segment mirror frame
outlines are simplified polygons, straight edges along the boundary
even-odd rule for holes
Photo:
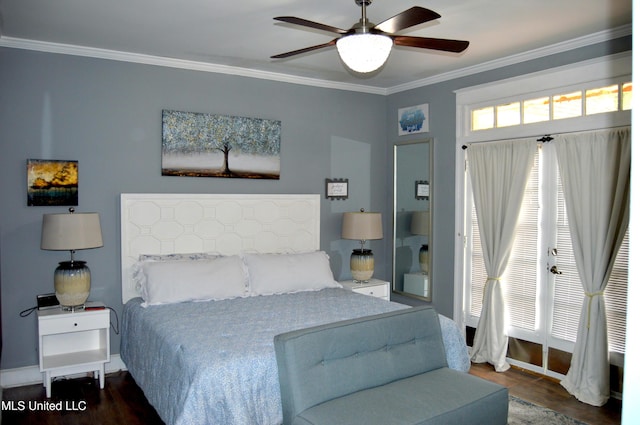
[[[407,292],[401,291],[396,289],[396,252],[397,248],[396,244],[397,240],[397,199],[398,195],[397,186],[398,158],[398,148],[403,146],[419,144],[427,144],[429,157],[427,162],[429,167],[428,174],[428,181],[431,188],[429,194],[429,210],[429,228],[433,229],[433,198],[434,200],[433,179],[434,173],[433,166],[434,138],[425,138],[416,140],[395,143],[393,147],[393,221],[392,225],[393,229],[392,250],[392,272],[391,287],[393,293],[408,297],[417,299],[428,302],[432,302],[433,295],[432,290],[433,286],[431,276],[433,276],[433,234],[432,229],[428,237],[429,253],[429,264],[428,295],[427,297]]]

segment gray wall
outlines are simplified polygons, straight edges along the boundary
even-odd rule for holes
[[[0,200],[2,306],[4,345],[1,368],[5,369],[37,364],[36,315],[20,318],[19,312],[35,304],[36,294],[53,292],[53,272],[58,262],[68,260],[69,253],[39,250],[41,222],[43,213],[66,212],[66,207],[28,207],[26,195],[26,159],[66,159],[79,161],[79,210],[100,212],[105,247],[77,252],[76,258],[87,261],[92,273],[91,299],[102,300],[121,313],[119,254],[119,193],[126,192],[236,193],[322,193],[321,248],[330,252],[335,275],[340,279],[349,277],[348,255],[353,241],[340,241],[340,214],[347,209],[381,210],[387,201],[383,190],[371,190],[385,186],[386,150],[385,97],[231,76],[95,59],[0,48]],[[171,177],[161,177],[161,112],[162,108],[282,120],[281,180],[259,180]],[[329,177],[349,178],[351,198],[347,201],[324,201],[324,180]],[[387,277],[385,258],[390,256],[384,240],[370,244],[378,256],[377,275]],[[112,352],[119,353],[119,336],[112,335]]]
[[[105,247],[78,253],[77,258],[88,261],[93,277],[91,299],[102,300],[121,313],[119,254],[119,193],[126,192],[239,193],[324,193],[324,178],[350,178],[348,201],[322,201],[322,248],[330,253],[333,271],[338,279],[349,278],[348,256],[355,242],[340,240],[341,212],[362,209],[383,212],[385,239],[368,242],[376,257],[376,277],[391,278],[392,191],[393,143],[430,136],[434,138],[433,225],[433,304],[443,315],[453,315],[455,126],[455,96],[453,90],[631,49],[631,37],[388,96],[380,96],[239,77],[45,53],[0,48],[0,236],[2,296],[3,355],[0,367],[6,369],[37,364],[36,315],[21,319],[19,312],[35,304],[35,295],[53,291],[52,274],[58,262],[69,259],[67,253],[39,250],[42,213],[65,212],[65,207],[26,207],[26,159],[66,159],[79,161],[79,210],[100,212]],[[281,177],[278,181],[172,177],[161,177],[160,165],[161,109],[171,109],[282,120]],[[397,108],[430,103],[430,134],[398,137],[397,133]],[[119,336],[112,335],[112,353],[119,352]]]

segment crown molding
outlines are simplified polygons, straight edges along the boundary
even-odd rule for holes
[[[0,36],[0,47],[4,47],[95,58],[190,70],[224,74],[318,87],[383,95],[388,95],[499,68],[606,41],[632,34],[632,25],[626,25],[570,40],[491,61],[445,73],[408,83],[387,88],[338,82],[232,66],[185,60],[111,50],[9,37]]]
[[[1,36],[0,41],[0,47],[4,47],[52,53],[103,59],[173,68],[238,76],[311,86],[361,92],[382,95],[386,95],[386,89],[377,87],[337,82],[326,80],[297,76],[279,73],[225,65],[163,57],[112,50],[65,44]]]

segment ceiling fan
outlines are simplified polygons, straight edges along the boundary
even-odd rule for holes
[[[274,20],[339,34],[337,38],[325,43],[272,56],[271,59],[280,59],[336,45],[340,56],[347,66],[356,72],[365,73],[374,71],[382,66],[388,58],[392,45],[405,46],[459,53],[465,50],[469,45],[468,41],[398,35],[394,33],[410,27],[440,18],[439,14],[423,7],[415,6],[404,11],[376,25],[372,24],[366,17],[366,7],[371,4],[372,0],[354,0],[361,9],[362,15],[360,20],[347,30],[291,16],[285,16],[275,17]]]

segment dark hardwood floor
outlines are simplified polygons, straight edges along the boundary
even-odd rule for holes
[[[98,381],[91,378],[63,379],[55,380],[52,384],[52,397],[47,399],[43,385],[34,385],[4,389],[3,398],[2,425],[25,425],[29,424],[52,425],[165,425],[154,409],[147,401],[143,393],[128,372],[118,372],[106,375],[104,390],[100,390]],[[47,401],[54,404],[51,411],[38,410],[34,403]],[[7,401],[14,401],[14,410],[8,410]],[[18,402],[25,402],[23,411],[19,408]]]
[[[127,371],[107,374],[104,390],[100,390],[96,380],[89,378],[81,378],[69,380],[55,380],[52,386],[52,399],[46,399],[43,385],[34,385],[4,389],[2,408],[2,425],[38,424],[43,425],[162,425],[163,423]],[[472,374],[501,384],[509,388],[510,394],[537,404],[545,406],[587,423],[601,425],[620,424],[621,412],[621,402],[613,399],[601,409],[578,402],[571,396],[554,380],[513,368],[503,373],[497,373],[488,365],[473,365],[471,370]]]
[[[506,372],[496,373],[490,364],[473,364],[469,373],[500,384],[508,388],[511,395],[548,408],[589,424],[598,425],[616,425],[621,423],[621,412],[622,404],[620,400],[610,399],[608,403],[601,407],[596,407],[580,402],[571,395],[561,386],[557,380],[513,367]]]

